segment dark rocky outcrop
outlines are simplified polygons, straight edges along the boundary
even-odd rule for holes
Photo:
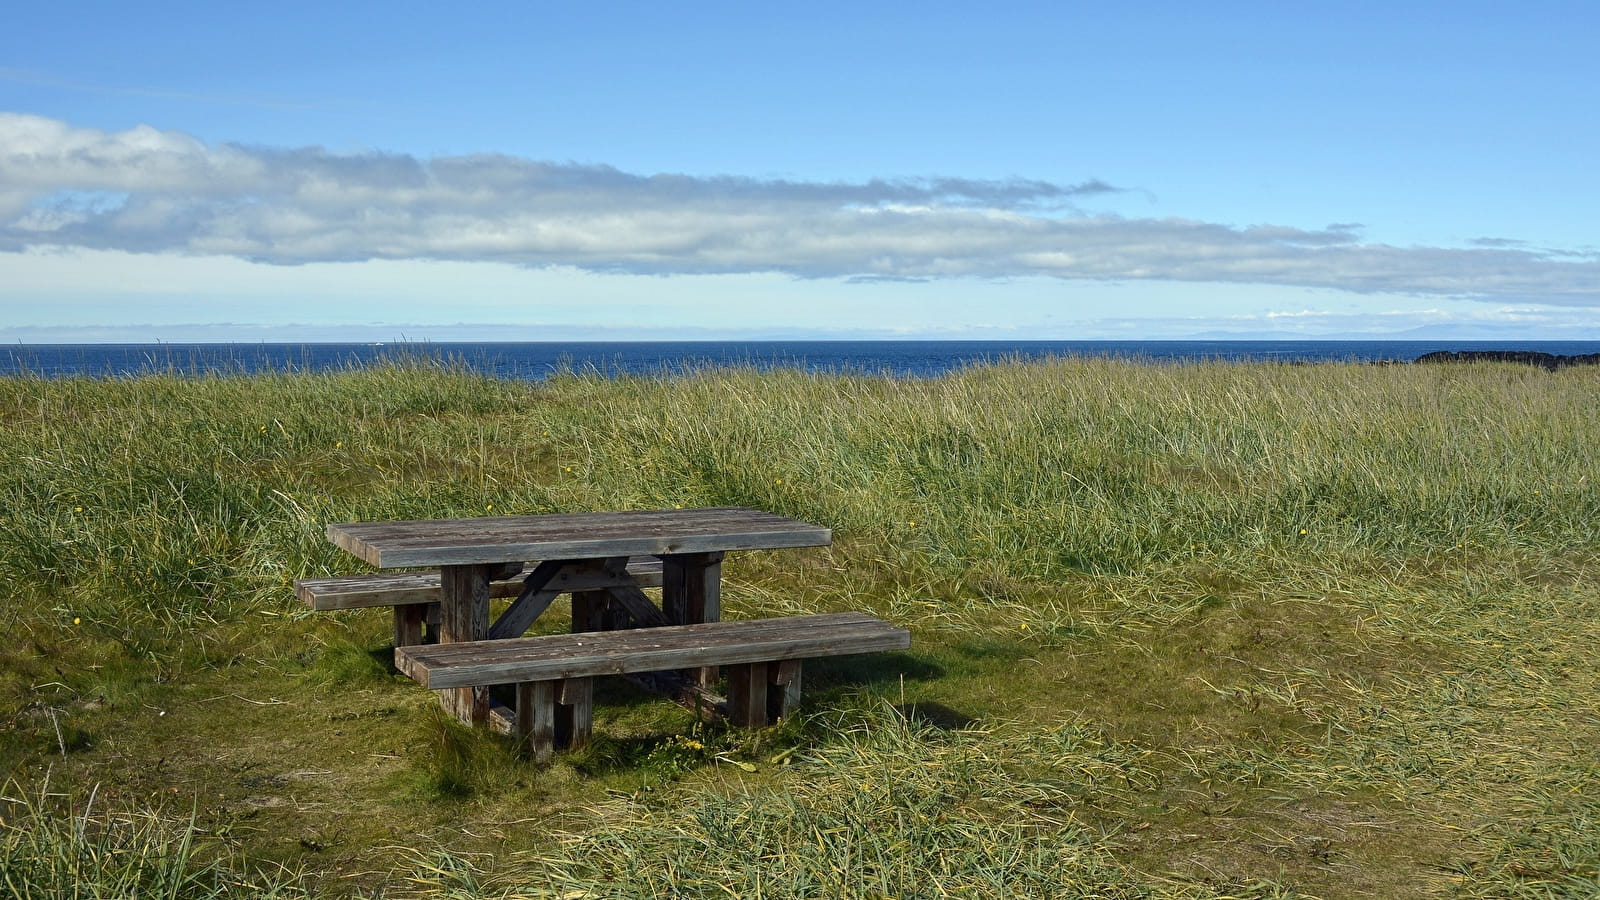
[[[1533,351],[1495,350],[1468,350],[1464,351],[1434,351],[1421,356],[1413,361],[1419,363],[1486,362],[1511,362],[1536,366],[1551,371],[1574,365],[1600,365],[1600,353],[1572,355],[1562,355]]]

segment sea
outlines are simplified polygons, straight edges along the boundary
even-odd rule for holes
[[[1308,363],[1329,361],[1408,362],[1433,351],[1501,350],[1571,355],[1600,353],[1600,341],[1485,341],[1479,340],[1295,341],[877,341],[728,341],[452,343],[417,342],[373,343],[186,343],[20,344],[0,349],[0,376],[121,378],[156,373],[190,376],[296,371],[316,372],[401,362],[438,362],[501,378],[537,381],[559,373],[591,372],[609,376],[678,374],[715,367],[798,368],[814,372],[867,374],[906,378],[931,377],[990,362],[1058,357],[1105,357],[1162,363],[1224,360]]]

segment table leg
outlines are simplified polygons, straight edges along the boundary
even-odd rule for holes
[[[763,662],[728,666],[728,679],[727,718],[733,725],[750,728],[761,728],[770,724],[768,718],[769,666],[776,665]]]
[[[393,646],[400,647],[419,645],[427,642],[429,637],[436,637],[436,631],[431,635],[427,630],[431,608],[436,615],[437,604],[422,603],[397,605],[393,609]]]
[[[610,598],[608,592],[602,590],[573,592],[571,598],[571,632],[578,633],[606,630],[608,626],[607,617],[609,610]]]
[[[439,643],[480,640],[489,637],[489,586],[492,574],[501,567],[481,565],[441,566]],[[489,695],[487,686],[447,689],[439,692],[442,706],[462,722],[470,724],[487,720],[489,711]]]
[[[794,660],[728,666],[728,681],[727,715],[732,724],[754,728],[765,727],[788,716],[797,704],[800,691],[802,660]]]
[[[724,554],[720,552],[663,555],[662,607],[668,621],[673,624],[695,624],[720,620],[720,569]],[[703,688],[718,680],[717,667],[705,667],[692,671],[695,682]]]

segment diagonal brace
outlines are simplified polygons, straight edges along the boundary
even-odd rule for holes
[[[563,591],[550,589],[550,584],[567,566],[566,561],[542,561],[525,580],[523,589],[519,595],[490,628],[488,639],[498,639],[521,636]]]
[[[606,591],[634,621],[638,627],[653,627],[671,624],[666,617],[637,586],[627,585],[609,586]]]

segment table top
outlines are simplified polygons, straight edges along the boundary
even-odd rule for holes
[[[370,564],[382,568],[505,563],[552,559],[576,559],[823,546],[832,543],[829,529],[761,511],[738,507],[612,512],[329,524],[326,537],[334,544]]]

